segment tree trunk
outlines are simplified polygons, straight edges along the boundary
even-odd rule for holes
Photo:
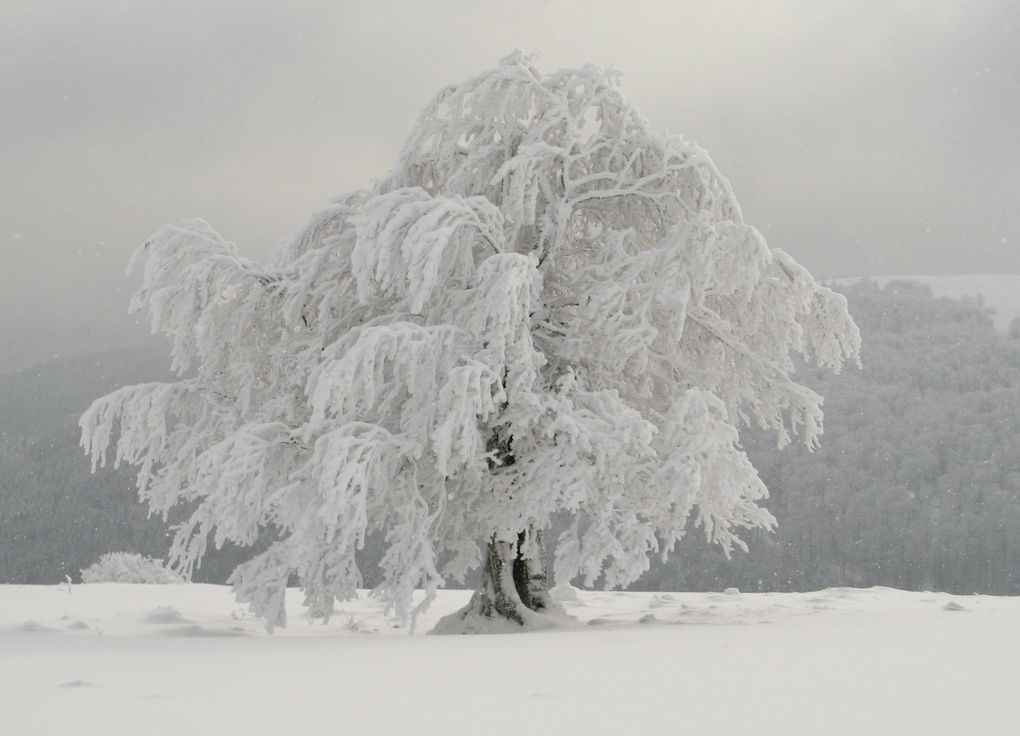
[[[469,606],[473,612],[486,618],[499,617],[524,625],[527,611],[542,612],[550,607],[544,551],[542,547],[541,531],[519,532],[516,543],[498,541],[494,538],[490,540],[480,582]]]
[[[463,633],[486,630],[486,620],[497,625],[501,623],[523,627],[536,624],[535,614],[553,611],[554,607],[549,594],[545,555],[540,531],[531,529],[527,532],[520,532],[516,542],[497,541],[495,537],[489,541],[480,581],[468,605],[463,609],[443,619],[436,627],[435,633]]]
[[[555,608],[549,595],[547,565],[541,530],[531,527],[518,533],[516,542],[498,540],[494,535],[489,541],[478,587],[466,607],[440,620],[432,633],[464,633],[490,631],[494,628],[491,624],[517,626],[548,626],[551,622],[535,617],[537,613],[552,612]],[[487,442],[489,471],[493,473],[512,466],[517,462],[512,447],[512,437],[504,426],[494,429]]]
[[[546,556],[541,531],[531,528],[527,533],[519,532],[512,572],[514,586],[523,605],[533,611],[539,612],[550,608],[551,601],[549,593]]]

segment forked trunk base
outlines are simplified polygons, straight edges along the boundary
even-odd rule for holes
[[[520,533],[516,542],[490,540],[479,585],[466,607],[440,620],[431,633],[498,633],[530,628],[548,628],[558,624],[546,614],[560,613],[549,595],[544,551],[540,532]]]

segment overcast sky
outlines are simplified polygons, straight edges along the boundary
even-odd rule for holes
[[[251,256],[264,257],[287,231],[330,197],[368,184],[387,169],[420,109],[441,86],[474,75],[517,47],[539,54],[543,69],[594,63],[622,70],[624,90],[656,128],[682,134],[705,146],[732,183],[747,220],[818,275],[1020,273],[1020,3],[1003,1],[759,2],[597,0],[534,2],[197,2],[0,0],[0,372],[45,359],[136,343],[146,332],[126,316],[126,303],[138,280],[123,276],[129,253],[163,223],[200,215]]]

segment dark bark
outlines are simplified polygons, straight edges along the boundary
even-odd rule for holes
[[[543,611],[550,607],[546,556],[541,531],[533,529],[529,533],[534,536],[531,541],[535,554],[527,557],[525,553],[529,535],[523,531],[519,533],[516,548],[516,554],[513,564],[513,582],[523,605],[534,611]]]
[[[500,617],[521,625],[525,624],[526,611],[541,612],[552,607],[548,591],[547,563],[540,530],[530,528],[519,532],[515,542],[498,541],[495,537],[489,540],[480,583],[465,612],[489,618]],[[516,460],[512,447],[512,437],[505,427],[497,427],[488,440],[490,472],[496,473],[515,464]]]
[[[515,562],[513,544],[492,539],[488,545],[486,557],[479,586],[473,596],[469,607],[474,613],[488,618],[501,617],[522,625],[524,621],[520,608],[522,602],[514,584],[512,569]]]
[[[516,542],[499,541],[494,538],[489,541],[479,584],[467,607],[456,615],[461,622],[473,616],[494,619],[501,619],[524,627],[531,612],[542,612],[552,608],[548,590],[544,554],[527,556],[527,550],[542,549],[540,531],[520,532]],[[534,539],[529,539],[529,535],[535,535]]]

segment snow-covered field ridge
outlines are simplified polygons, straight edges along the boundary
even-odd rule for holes
[[[0,586],[0,734],[326,734],[522,734],[999,734],[1016,733],[1020,719],[1020,599],[844,588],[797,594],[558,592],[565,609],[579,621],[574,629],[520,635],[459,637],[411,636],[370,597],[341,605],[329,624],[305,618],[298,590],[288,599],[289,627],[271,636],[235,602],[228,587],[203,585],[106,585],[62,586]],[[418,631],[466,603],[467,591],[442,591]]]

